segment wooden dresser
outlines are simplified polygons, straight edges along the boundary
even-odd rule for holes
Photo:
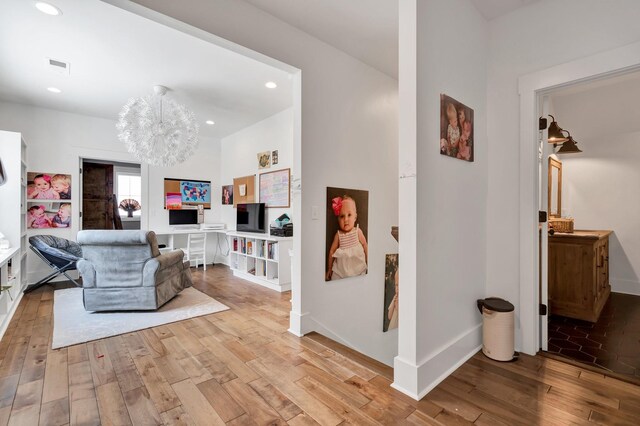
[[[609,236],[613,231],[594,231],[578,230],[573,233],[557,233],[549,237],[549,261],[548,276],[549,304],[551,314],[589,321],[596,322],[610,294],[611,288],[609,284]]]

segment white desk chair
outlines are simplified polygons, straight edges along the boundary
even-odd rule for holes
[[[185,255],[185,260],[190,262],[195,260],[195,267],[198,267],[201,260],[204,267],[205,272],[206,270],[206,233],[194,233],[192,234],[188,234],[188,240],[187,249],[183,248]]]

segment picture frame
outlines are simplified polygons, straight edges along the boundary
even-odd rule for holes
[[[259,175],[259,202],[264,203],[267,208],[290,208],[290,189],[291,177],[290,168],[274,171],[267,172]]]

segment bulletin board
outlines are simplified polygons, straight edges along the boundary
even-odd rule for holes
[[[164,178],[165,209],[179,209],[183,206],[194,206],[203,205],[204,209],[211,209],[211,181],[191,180],[184,179]]]
[[[235,207],[239,204],[251,203],[255,202],[255,175],[252,175],[243,177],[234,178],[233,187],[234,198],[233,202]],[[245,185],[245,195],[241,195],[240,185]]]
[[[290,207],[290,169],[284,169],[280,170],[259,174],[259,203],[265,203],[266,207],[286,208]]]

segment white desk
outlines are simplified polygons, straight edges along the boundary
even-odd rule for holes
[[[226,238],[226,234],[230,231],[226,229],[200,229],[198,228],[190,229],[177,229],[154,231],[157,236],[167,236],[168,238],[167,247],[159,250],[162,251],[160,252],[173,250],[176,248],[174,238],[177,235],[200,234],[198,233],[212,234],[216,234],[217,239],[214,252],[212,264],[216,263],[215,262],[215,258],[218,253],[219,239],[221,235]]]

